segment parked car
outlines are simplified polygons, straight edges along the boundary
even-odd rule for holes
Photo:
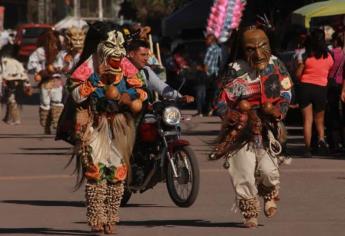
[[[15,41],[14,43],[19,46],[18,54],[17,56],[20,61],[25,62],[29,59],[28,58],[33,51],[37,48],[36,44],[37,40],[40,35],[48,30],[53,28],[53,26],[48,24],[33,24],[29,23],[31,24],[23,24],[18,26]]]

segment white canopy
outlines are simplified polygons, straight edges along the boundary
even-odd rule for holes
[[[54,28],[59,31],[65,29],[69,28],[73,26],[80,28],[87,26],[87,22],[83,20],[80,18],[69,16],[68,16],[55,24]]]

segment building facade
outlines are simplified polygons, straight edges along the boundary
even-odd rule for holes
[[[4,6],[4,28],[15,28],[18,24],[25,23],[43,23],[54,24],[67,16],[77,16],[87,20],[108,20],[119,21],[119,15],[120,7],[124,0],[0,0],[0,6]]]

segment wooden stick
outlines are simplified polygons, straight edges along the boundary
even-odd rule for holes
[[[153,49],[153,45],[152,36],[151,34],[148,35],[149,39],[149,43],[151,52],[154,53]]]
[[[160,66],[161,65],[162,66],[161,56],[160,51],[160,47],[158,41],[156,44],[156,48],[157,58]]]

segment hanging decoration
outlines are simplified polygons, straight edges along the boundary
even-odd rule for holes
[[[212,34],[221,42],[225,42],[230,36],[232,30],[238,28],[241,21],[242,14],[244,9],[247,2],[246,0],[215,0],[213,5],[208,19],[207,24],[206,30],[207,34]]]

